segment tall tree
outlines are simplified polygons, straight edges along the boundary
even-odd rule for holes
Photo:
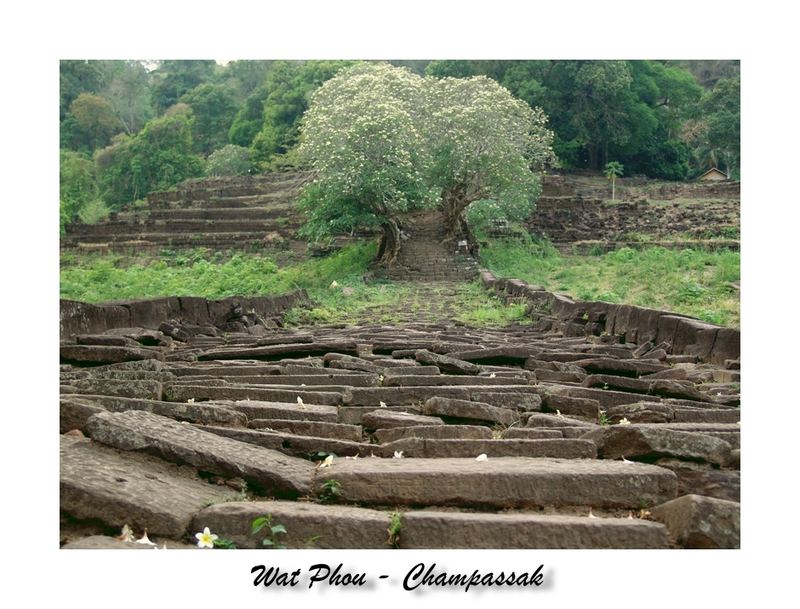
[[[104,97],[88,93],[81,93],[71,103],[67,117],[62,123],[62,142],[72,149],[92,152],[96,149],[107,145],[115,134],[124,130],[123,125],[115,113],[111,103]]]
[[[272,65],[266,80],[265,86],[268,92],[264,104],[262,128],[254,139],[252,145],[254,161],[266,167],[273,156],[286,154],[297,143],[300,119],[308,107],[309,97],[321,84],[334,76],[338,71],[353,62],[333,61],[309,61],[300,63],[280,61]]]
[[[228,138],[231,143],[240,146],[249,147],[261,129],[263,124],[264,105],[269,92],[265,85],[254,90],[245,100],[243,105],[238,111],[229,130]]]
[[[146,196],[149,192],[170,188],[185,179],[202,175],[204,166],[202,159],[194,153],[192,138],[192,120],[190,111],[183,110],[151,120],[136,137],[123,136],[116,138],[111,146],[99,151],[95,156],[98,179],[104,199],[112,208],[118,209],[129,203]]]
[[[157,111],[161,113],[176,103],[183,94],[203,83],[211,81],[214,76],[216,65],[215,60],[165,60],[152,74],[154,83],[152,87],[152,101]]]
[[[456,237],[466,228],[463,215],[469,206],[479,200],[490,199],[502,206],[530,205],[537,190],[537,172],[556,161],[552,149],[553,133],[546,128],[547,119],[542,110],[513,97],[509,91],[490,78],[474,77],[466,79],[448,78],[440,79],[426,78],[425,98],[427,106],[426,119],[426,132],[434,160],[432,183],[440,189],[445,228],[451,237]]]
[[[108,86],[106,94],[113,108],[116,115],[129,135],[137,133],[154,114],[149,87],[149,77],[145,66],[139,61],[124,61]]]
[[[393,68],[385,64],[360,64],[340,72],[314,92],[304,119],[300,153],[320,177],[303,193],[302,206],[308,213],[308,221],[302,232],[315,239],[360,228],[381,229],[383,234],[378,259],[383,264],[392,264],[400,249],[399,215],[413,209],[433,205],[437,192],[425,182],[432,161],[421,129],[423,108],[418,104],[424,94],[423,79],[402,68]]]
[[[233,90],[228,86],[217,84],[204,83],[186,93],[180,98],[181,102],[189,105],[192,109],[194,118],[193,123],[193,140],[197,151],[206,156],[215,150],[220,148],[228,143],[228,133],[237,111],[237,107]]]

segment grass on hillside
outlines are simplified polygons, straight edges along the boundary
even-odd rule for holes
[[[499,240],[481,249],[482,263],[498,276],[521,279],[553,291],[564,292],[577,299],[632,304],[687,314],[715,324],[739,327],[739,291],[732,284],[740,280],[740,253],[733,251],[670,250],[658,247],[636,250],[625,248],[597,256],[563,256],[548,243],[529,240]]]
[[[199,251],[160,259],[96,255],[80,256],[66,255],[62,258],[61,297],[90,302],[183,295],[217,298],[238,295],[278,294],[305,287],[315,303],[310,309],[290,311],[287,323],[355,323],[362,321],[390,322],[424,316],[434,310],[443,319],[456,319],[471,325],[502,325],[523,321],[523,305],[506,305],[484,292],[476,283],[465,286],[454,293],[418,290],[414,284],[375,282],[366,285],[362,279],[376,253],[375,242],[350,246],[333,255],[280,267],[267,256],[235,254],[228,258]],[[525,240],[496,240],[482,249],[482,263],[499,276],[517,278],[581,299],[633,304],[688,314],[716,324],[739,327],[739,296],[733,283],[739,281],[739,252],[724,251],[669,250],[655,247],[640,250],[624,249],[597,256],[563,256],[549,244]],[[329,288],[335,279],[340,289]]]
[[[414,283],[373,282],[365,284],[363,277],[376,253],[376,243],[366,243],[347,247],[328,257],[310,259],[293,265],[278,267],[273,260],[266,256],[236,254],[227,259],[200,251],[157,259],[102,255],[84,256],[67,255],[62,257],[61,280],[61,297],[88,302],[106,302],[112,300],[188,295],[210,298],[284,293],[300,288],[307,289],[314,304],[309,308],[295,308],[287,313],[285,320],[288,325],[415,321],[432,321],[454,319],[473,326],[490,326],[524,322],[525,306],[517,304],[506,304],[485,291],[476,283],[461,286],[454,292],[451,284],[421,289]]]

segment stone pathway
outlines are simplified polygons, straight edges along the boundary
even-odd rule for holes
[[[427,305],[414,310],[405,323],[273,330],[259,336],[185,325],[182,342],[152,330],[122,329],[64,340],[61,351],[61,540],[65,547],[126,547],[111,540],[126,525],[169,547],[184,547],[205,527],[240,548],[261,547],[261,537],[249,534],[253,519],[267,515],[287,529],[275,541],[288,547],[345,548],[589,548],[738,547],[740,413],[737,375],[684,356],[641,357],[635,344],[610,344],[601,337],[570,338],[524,326],[478,329],[449,321],[466,286],[441,283],[418,286],[413,293]],[[124,337],[138,346],[114,346],[112,337]]]

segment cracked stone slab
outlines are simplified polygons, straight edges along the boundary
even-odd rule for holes
[[[87,439],[61,436],[60,457],[60,509],[78,519],[98,519],[112,526],[121,528],[126,523],[138,530],[146,529],[152,534],[178,539],[184,535],[193,515],[211,502],[228,500],[237,496],[236,492],[223,486],[211,485],[199,479],[194,468],[175,465],[147,455],[126,454]]]
[[[276,451],[256,446],[200,430],[187,423],[179,423],[167,418],[141,411],[128,411],[123,413],[99,413],[91,417],[87,424],[88,432],[94,440],[122,450],[143,452],[157,456],[168,461],[190,464],[199,469],[223,476],[244,478],[255,491],[282,497],[295,497],[309,493],[313,466],[306,461],[288,456]]]

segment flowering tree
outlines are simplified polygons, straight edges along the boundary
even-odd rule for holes
[[[430,156],[420,129],[422,107],[416,102],[423,97],[423,79],[406,70],[383,64],[360,64],[343,71],[322,85],[312,96],[310,106],[303,119],[299,155],[308,161],[318,177],[302,196],[301,205],[310,218],[303,230],[305,235],[316,239],[333,234],[363,229],[382,229],[383,235],[379,255],[379,263],[391,265],[400,249],[399,215],[410,210],[430,205],[435,201],[435,192],[426,181],[430,163]]]
[[[466,79],[450,78],[426,79],[427,104],[430,124],[427,133],[431,153],[435,159],[431,180],[440,190],[444,224],[448,234],[453,238],[465,228],[463,214],[472,203],[483,200],[493,200],[496,210],[530,208],[538,189],[537,171],[554,162],[555,156],[552,149],[553,133],[545,127],[547,119],[542,110],[513,97],[509,91],[490,78],[480,76]]]
[[[399,215],[411,210],[441,204],[444,224],[450,237],[457,237],[465,210],[475,201],[491,199],[498,209],[529,204],[537,191],[536,170],[555,160],[552,148],[553,133],[545,128],[546,118],[542,111],[514,98],[508,91],[486,76],[466,79],[419,77],[406,70],[383,64],[359,64],[339,73],[316,91],[303,120],[300,153],[317,173],[318,179],[305,191],[301,203],[310,218],[303,232],[312,239],[363,228],[383,229],[378,263],[391,265],[400,250]]]

